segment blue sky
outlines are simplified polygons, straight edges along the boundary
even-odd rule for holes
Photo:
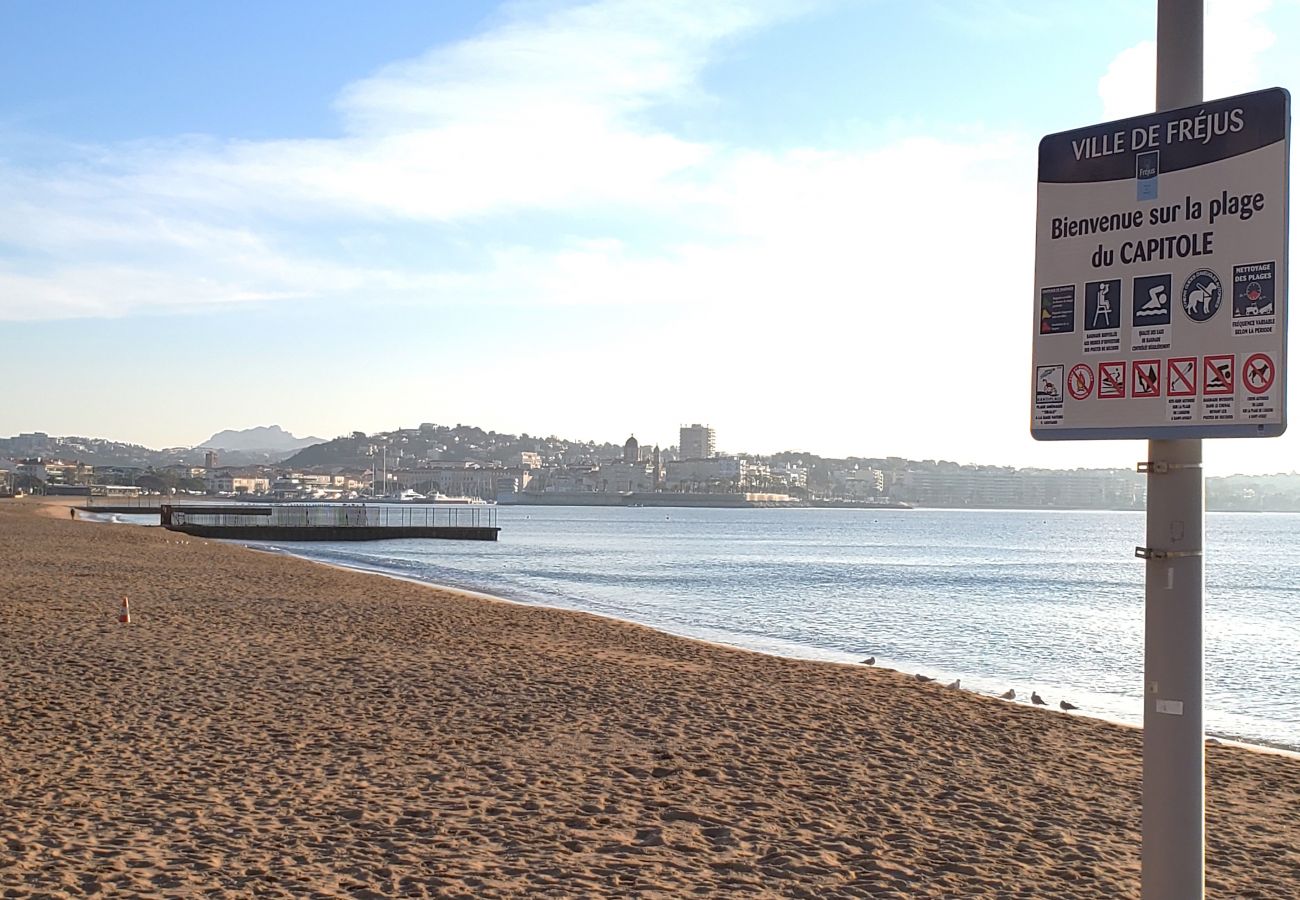
[[[1129,464],[1145,452],[1135,443],[1034,444],[1027,423],[1035,146],[1042,134],[1151,109],[1155,2],[1016,2],[1012,1],[820,2],[385,3],[382,16],[348,2],[59,4],[10,0],[0,5],[0,361],[0,435],[33,430],[106,436],[158,446],[194,444],[218,429],[276,423],[302,435],[385,429],[431,421],[613,441],[674,442],[679,422],[710,421],[724,450],[903,456],[1024,465]],[[1300,3],[1253,0],[1208,4],[1207,97],[1294,81]],[[1212,442],[1209,465],[1219,471],[1293,470],[1292,440]]]

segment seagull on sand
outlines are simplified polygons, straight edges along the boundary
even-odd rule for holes
[[[958,678],[952,682],[947,685],[948,688],[953,689],[960,689],[961,685],[961,680]]]
[[[874,666],[877,658],[873,656],[866,659],[862,660],[862,664],[869,666]]]
[[[924,675],[920,673],[916,673],[915,677],[917,681],[924,682],[930,682],[934,681],[934,678]]]
[[[1076,710],[1079,708],[1077,706],[1064,700],[1060,701],[1060,708],[1064,711],[1069,711]]]
[[[1046,701],[1041,698],[1035,690],[1031,696],[1031,702],[1035,705],[1046,705]]]
[[[1006,700],[1012,700],[1016,699],[1016,693],[1014,689],[1010,689],[1004,693],[1000,695],[1000,698]]]

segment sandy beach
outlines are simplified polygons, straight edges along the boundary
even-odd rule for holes
[[[239,896],[662,897],[700,896],[1102,898],[1138,896],[1141,734],[1117,725],[1014,705],[867,667],[782,659],[695,642],[588,615],[504,603],[145,528],[70,521],[66,509],[0,500],[0,896],[9,897],[115,894]],[[1300,760],[1213,744],[1208,749],[1208,895],[1219,899],[1300,897]],[[116,622],[121,596],[130,596],[132,624]]]

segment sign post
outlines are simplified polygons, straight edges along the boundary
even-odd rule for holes
[[[1142,853],[1141,896],[1146,900],[1204,897],[1204,756],[1203,665],[1204,483],[1201,439],[1149,440],[1146,548],[1164,548],[1164,558],[1147,558],[1145,585],[1145,643],[1143,728]],[[1185,107],[1203,98],[1203,0],[1158,0],[1156,110]],[[1285,205],[1285,192],[1276,201]],[[1281,237],[1285,243],[1285,218]]]
[[[1157,0],[1157,113],[1047,136],[1040,142],[1031,431],[1040,440],[1144,438],[1149,440],[1148,458],[1138,468],[1148,474],[1146,545],[1136,551],[1146,561],[1142,845],[1143,900],[1193,900],[1204,896],[1203,550],[1204,491],[1202,437],[1271,437],[1285,431],[1287,229],[1290,98],[1285,90],[1275,89],[1202,103],[1203,0]]]

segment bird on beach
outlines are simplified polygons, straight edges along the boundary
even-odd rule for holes
[[[931,677],[924,675],[920,673],[916,673],[915,678],[919,681],[925,683],[934,681],[935,679]]]
[[[869,666],[874,666],[876,662],[876,657],[873,656],[866,659],[862,660],[862,664]]]
[[[948,684],[947,683],[947,688],[952,689],[960,689],[961,685],[961,679],[959,678]]]
[[[1010,689],[1004,693],[1000,695],[1000,698],[1006,700],[1012,700],[1016,699],[1016,693],[1014,689]]]
[[[1077,706],[1064,700],[1061,700],[1059,706],[1064,711],[1069,711],[1076,710],[1079,708]]]
[[[1031,695],[1031,702],[1035,705],[1046,705],[1046,701],[1041,698],[1035,690]]]

